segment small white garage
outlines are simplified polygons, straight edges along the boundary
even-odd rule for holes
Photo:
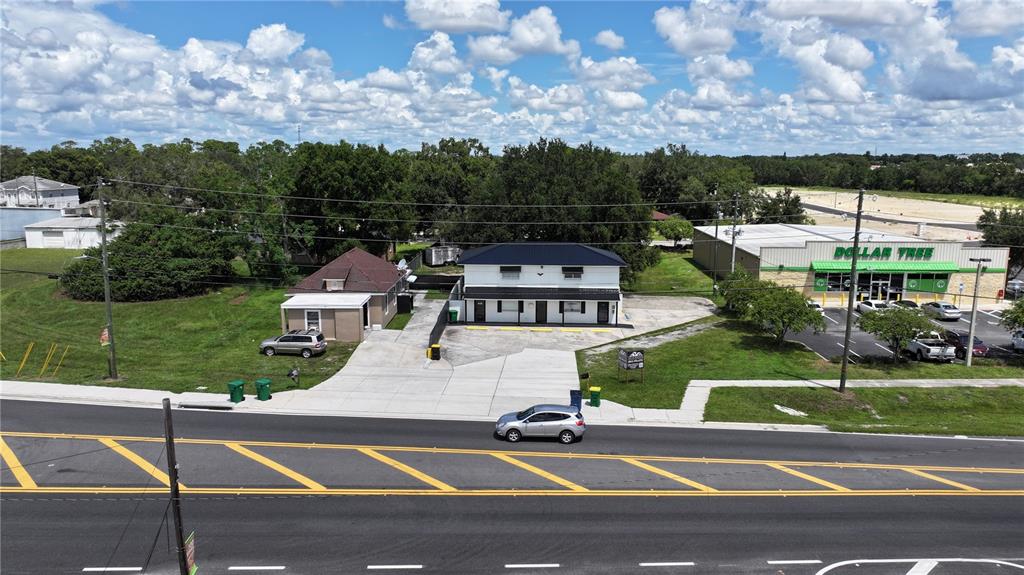
[[[101,218],[89,217],[60,217],[31,224],[24,226],[26,248],[48,248],[81,249],[98,246],[101,240],[99,229]],[[108,239],[116,235],[116,230],[108,235]]]

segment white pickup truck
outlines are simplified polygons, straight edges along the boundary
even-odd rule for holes
[[[931,360],[942,362],[951,362],[956,358],[955,351],[955,347],[947,344],[937,333],[933,332],[929,334],[922,334],[908,343],[905,352],[920,361]]]

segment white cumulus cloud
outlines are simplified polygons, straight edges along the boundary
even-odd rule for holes
[[[506,29],[511,12],[501,10],[499,0],[406,0],[405,7],[407,18],[419,28],[454,33],[489,31],[502,31]]]
[[[594,41],[597,44],[614,51],[622,50],[625,46],[625,42],[624,38],[616,33],[611,29],[606,29],[601,31],[595,36]]]
[[[304,44],[304,35],[290,30],[283,24],[278,23],[259,27],[251,31],[245,47],[258,58],[272,60],[277,60],[287,58]]]
[[[969,36],[997,36],[1024,29],[1024,4],[1019,0],[953,0],[953,26],[958,33]]]
[[[696,56],[710,54],[725,54],[736,44],[733,31],[739,12],[738,5],[723,3],[714,4],[703,1],[690,3],[689,9],[682,7],[663,7],[657,10],[654,17],[656,30],[676,52],[684,56]]]

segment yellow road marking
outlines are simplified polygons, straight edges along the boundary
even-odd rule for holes
[[[905,468],[904,471],[912,474],[918,476],[961,489],[965,491],[974,492],[980,491],[980,490],[971,486],[954,481],[934,475],[912,468]]]
[[[552,328],[530,328],[531,333],[532,332],[553,332]]]
[[[561,333],[562,332],[582,332],[583,330],[584,329],[578,328],[560,328]]]
[[[484,331],[489,329],[487,327],[479,326],[467,326],[466,329],[469,330],[477,330]]]
[[[0,455],[22,488],[37,488],[38,486],[27,471],[22,465],[14,452],[10,448],[1,436],[0,439]]]
[[[445,492],[453,492],[458,491],[456,488],[412,467],[369,448],[360,448],[359,451],[377,460],[414,477]]]
[[[170,480],[167,474],[157,468],[151,463],[135,453],[116,442],[115,440],[101,437],[98,441],[112,450],[121,455],[155,478],[166,486],[170,486]],[[179,488],[183,489],[186,487],[179,482]]]
[[[712,492],[717,490],[711,487],[675,474],[668,471],[631,458],[623,458],[622,461],[680,483],[687,485],[704,492]]]
[[[542,451],[526,452],[452,448],[371,445],[259,441],[244,441],[217,439],[176,438],[177,444],[212,445],[223,445],[231,442],[251,447],[256,446],[340,450],[372,449],[378,451],[411,452],[453,454],[490,455],[494,453],[503,453],[520,457],[540,457],[586,459],[617,460],[627,457],[650,462],[658,461],[740,465],[761,465],[774,464],[799,467],[906,470],[909,466],[903,465],[862,463],[856,462],[834,462],[779,460],[734,459],[699,457],[663,456],[628,454],[613,455],[590,453],[546,452]],[[161,443],[165,441],[163,437],[154,437],[26,432],[0,431],[0,436],[92,440],[110,439],[125,442],[140,442]],[[924,471],[939,471],[967,473],[1024,475],[1024,468],[961,467],[945,466],[915,465],[913,469]]]
[[[773,463],[769,463],[768,466],[775,469],[806,480],[840,492],[850,492],[851,490],[847,488],[827,481],[781,465]]]
[[[248,449],[236,443],[227,443],[226,446],[240,454],[268,467],[290,478],[314,491],[324,491],[326,487],[311,479],[262,455]]]
[[[604,328],[592,328],[591,331],[595,333],[609,333],[613,330],[605,328]]]
[[[577,484],[539,468],[521,461],[502,453],[491,453],[494,457],[505,462],[513,465],[542,477],[567,488],[572,491],[581,492],[585,492],[589,490]]]
[[[501,331],[524,331],[524,328],[520,327],[499,327],[498,330]]]
[[[830,490],[725,490],[705,492],[690,489],[684,490],[591,490],[579,491],[559,489],[555,490],[529,489],[477,489],[445,491],[435,489],[329,488],[315,495],[368,496],[389,496],[393,495],[424,496],[572,496],[657,497],[855,497],[902,496],[974,496],[1024,497],[1024,490],[993,490],[972,492],[948,489],[932,490],[863,490],[842,492]],[[1,494],[25,494],[48,493],[81,494],[168,494],[168,488],[114,487],[41,487],[33,489],[3,485],[0,489]],[[284,495],[309,496],[310,490],[303,488],[219,488],[195,487],[188,490],[191,495]]]

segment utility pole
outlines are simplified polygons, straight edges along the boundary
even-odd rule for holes
[[[733,196],[734,209],[733,211],[732,232],[731,259],[730,268],[730,272],[735,273],[736,246],[738,210],[739,208],[738,201],[739,193],[734,191]]]
[[[171,504],[173,516],[176,544],[180,575],[189,575],[186,554],[180,504],[180,494],[178,482],[178,468],[176,460],[171,409],[169,398],[163,398],[163,404],[166,447]]]
[[[103,277],[107,325],[108,347],[109,351],[108,358],[108,376],[110,380],[119,380],[117,368],[116,352],[112,312],[112,304],[108,260],[107,237],[106,203],[103,193],[104,184],[102,178],[97,178],[97,190],[99,202],[101,223],[100,227],[101,235],[101,262]]]
[[[977,267],[972,304],[971,317],[969,329],[968,339],[965,352],[965,363],[968,368],[972,365],[972,361],[974,345],[973,344],[974,340],[977,308],[977,303],[980,280],[983,264],[991,261],[991,258],[969,258],[969,261],[977,263]]]
[[[858,288],[857,265],[859,245],[859,237],[864,195],[865,190],[861,188],[858,194],[857,215],[856,213],[853,253],[851,263],[850,286],[848,300],[840,379],[839,392],[844,392],[846,386],[853,318],[853,311],[856,299],[855,295]]]

